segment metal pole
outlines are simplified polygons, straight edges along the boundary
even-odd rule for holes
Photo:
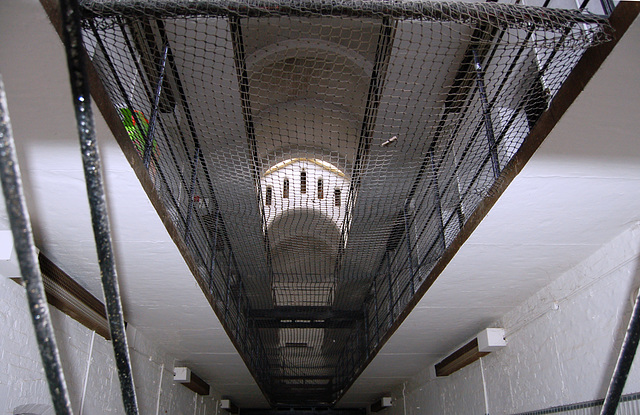
[[[379,328],[380,328],[379,323],[378,301],[377,288],[376,279],[377,281],[377,276],[374,276],[373,280],[374,300],[374,309],[375,315],[376,331],[375,329],[376,335],[377,343],[378,345],[380,341]]]
[[[410,277],[411,295],[413,296],[415,293],[415,274],[413,261],[411,241],[410,240],[410,234],[409,230],[410,230],[407,218],[407,206],[409,202],[408,200],[404,203],[403,215],[404,223],[408,254],[408,258],[410,273]]]
[[[209,272],[209,286],[210,284],[209,290],[211,295],[213,293],[214,285],[214,275],[216,263],[216,259],[217,245],[218,236],[219,214],[219,206],[216,206],[214,233],[214,237],[212,253]]]
[[[394,319],[394,308],[393,293],[393,289],[391,271],[390,262],[388,252],[386,252],[387,262],[387,275],[388,279],[389,299],[389,311],[390,317],[389,325],[390,327],[393,323]]]
[[[614,2],[611,0],[601,0],[601,4],[604,12],[606,16],[610,16],[612,13],[615,7]]]
[[[239,342],[241,339],[240,331],[241,325],[241,319],[240,321],[241,313],[241,305],[242,293],[240,280],[239,273],[238,275],[238,279],[236,282],[237,291],[236,302],[236,338]]]
[[[159,66],[159,75],[156,87],[152,112],[148,131],[146,138],[143,156],[143,160],[145,168],[149,169],[153,139],[159,104],[165,72],[166,63],[168,52],[168,42],[164,47],[163,54]]]
[[[440,231],[440,236],[442,240],[442,247],[443,253],[446,248],[446,242],[444,230],[444,222],[442,212],[442,208],[441,197],[439,188],[438,177],[435,165],[434,155],[431,151],[429,155],[430,160],[432,176],[433,183],[436,200],[436,204],[435,209],[438,216],[438,220]]]
[[[86,183],[103,289],[115,360],[119,378],[125,412],[130,415],[139,414],[132,375],[120,295],[110,234],[110,228],[101,172],[100,159],[95,135],[91,104],[90,92],[86,70],[80,20],[76,0],[60,0],[60,7],[63,24],[63,33],[70,76],[70,81],[78,129]]]
[[[364,335],[365,339],[364,343],[365,355],[369,356],[370,349],[369,345],[370,341],[369,335],[368,312],[367,301],[365,301],[364,304],[363,308],[364,320]]]
[[[602,408],[601,415],[614,415],[617,408],[630,370],[635,356],[640,338],[640,295],[636,299],[625,337],[622,344],[619,356]]]
[[[4,197],[22,277],[23,284],[26,289],[26,295],[34,329],[45,373],[56,414],[72,414],[69,396],[64,376],[47,303],[43,284],[34,244],[30,221],[22,189],[22,185],[6,101],[4,86],[0,76],[0,173]]]
[[[188,240],[189,235],[191,218],[193,209],[194,201],[194,196],[196,179],[197,169],[198,164],[199,160],[200,149],[201,148],[197,147],[193,162],[189,195],[189,199],[187,217],[185,227],[185,242],[188,246],[189,242]]]
[[[131,113],[136,126],[141,137],[144,137],[146,143],[146,137],[147,133],[144,132],[141,116],[135,111],[124,86],[122,83],[115,66],[110,58],[110,57],[102,39],[93,21],[89,21],[89,25],[93,33],[99,48],[100,48],[111,71],[115,80],[121,95],[124,100],[127,107]],[[77,0],[69,0],[73,2]]]
[[[232,258],[232,254],[233,253],[229,252],[228,257],[228,265],[226,286],[225,303],[225,308],[224,317],[223,319],[226,325],[228,310],[229,312],[230,290],[231,278]]]
[[[490,111],[483,78],[482,67],[476,50],[472,48],[476,72],[476,80],[483,111],[483,117],[486,135],[489,146],[489,150],[491,158],[493,171],[496,178],[500,176],[500,166],[496,148],[496,144]]]

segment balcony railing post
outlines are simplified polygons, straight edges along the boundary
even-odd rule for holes
[[[441,196],[439,187],[438,178],[433,151],[430,151],[429,156],[431,168],[432,180],[436,202],[435,204],[436,214],[438,216],[439,236],[442,241],[442,247],[443,253],[446,248],[446,241],[445,236],[444,221],[443,217]]]
[[[219,206],[216,206],[215,216],[214,235],[213,245],[210,264],[209,273],[209,290],[211,295],[213,293],[214,281],[214,275],[216,263],[216,257],[218,237],[219,215]]]
[[[615,7],[613,0],[601,0],[601,4],[605,15],[609,17],[612,13]]]
[[[101,37],[94,23],[90,19],[89,25],[96,40],[96,42],[106,61],[112,73],[121,96],[125,103],[128,110],[130,111],[138,131],[136,132],[146,141],[148,132],[144,131],[142,120],[140,114],[135,109],[127,92],[113,63]],[[135,149],[139,151],[138,148]]]
[[[389,297],[388,301],[390,321],[389,319],[389,326],[392,325],[395,317],[393,293],[392,275],[390,261],[388,253],[385,253],[386,257],[387,267],[388,290]]]
[[[192,169],[190,186],[189,193],[189,199],[187,217],[185,227],[185,242],[188,246],[189,242],[190,224],[194,206],[194,198],[196,181],[197,173],[197,169],[200,157],[200,149],[201,148],[197,147],[192,163]]]
[[[500,166],[498,158],[493,126],[491,118],[490,109],[484,83],[483,70],[476,49],[472,49],[476,72],[476,82],[481,102],[486,136],[488,142],[493,172],[496,179],[500,174]]]
[[[374,306],[375,322],[376,343],[379,344],[380,340],[379,329],[380,331],[379,320],[378,300],[377,287],[377,276],[373,276],[373,289],[374,297],[373,302]]]
[[[237,292],[236,301],[236,338],[240,343],[241,337],[240,333],[241,325],[241,303],[242,297],[241,282],[240,277],[238,274],[236,285]]]
[[[404,203],[403,216],[405,231],[405,236],[407,248],[408,256],[408,261],[409,265],[410,275],[411,297],[415,294],[415,273],[412,253],[413,249],[411,243],[409,222],[407,217],[408,213],[407,210],[409,203],[409,199]]]
[[[147,135],[145,141],[143,156],[143,160],[145,168],[149,169],[149,167],[153,145],[156,122],[163,82],[165,73],[166,63],[168,52],[168,42],[163,49],[163,54],[159,63],[159,74],[154,97],[154,101]]]
[[[370,338],[369,334],[368,313],[367,301],[365,301],[363,305],[364,327],[364,345],[365,355],[368,356],[369,354],[370,348],[369,346]]]
[[[601,411],[600,415],[614,415],[616,411],[637,351],[638,345],[640,341],[640,296],[636,297],[623,342],[621,346],[620,351]]]
[[[225,324],[228,324],[227,319],[229,310],[230,294],[231,279],[232,259],[232,254],[233,253],[229,252],[228,257],[228,266],[226,278],[226,287],[225,302],[224,307],[225,305],[224,320]]]
[[[123,313],[115,261],[115,255],[113,251],[106,199],[101,172],[101,163],[95,133],[90,92],[85,59],[86,55],[83,44],[79,9],[76,0],[60,0],[60,7],[64,41],[78,131],[86,185],[104,296],[117,370],[120,383],[124,408],[128,415],[138,415],[138,408],[125,329]]]
[[[44,287],[37,258],[29,216],[24,197],[23,190],[7,107],[3,83],[0,76],[0,174],[5,202],[23,282],[34,329],[45,374],[56,414],[72,415],[70,399],[63,372],[58,348],[56,343]]]

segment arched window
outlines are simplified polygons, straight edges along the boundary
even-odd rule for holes
[[[283,185],[283,192],[282,197],[285,198],[289,198],[289,180],[288,178],[284,178]]]
[[[273,190],[271,186],[266,187],[265,203],[268,207],[269,206],[272,204],[273,192]]]
[[[300,174],[300,190],[302,194],[305,194],[307,190],[307,178],[306,171],[302,170]]]
[[[319,178],[317,182],[317,197],[318,199],[322,199],[324,198],[323,183],[323,179],[321,178]]]
[[[334,191],[334,205],[337,207],[341,206],[341,189],[339,188],[335,188]]]

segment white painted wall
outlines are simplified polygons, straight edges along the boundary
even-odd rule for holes
[[[50,397],[28,311],[24,288],[6,278],[0,276],[0,378],[0,414],[14,414],[15,409],[24,405],[38,405],[40,409],[49,408],[48,414],[53,414]],[[83,415],[124,414],[111,343],[51,306],[52,317],[74,414]],[[182,385],[173,382],[173,359],[154,346],[139,332],[129,324],[127,331],[140,414],[168,414],[201,415],[218,414],[220,397],[214,393],[206,397],[200,397]]]
[[[551,283],[495,323],[494,327],[505,327],[508,344],[504,349],[493,353],[447,377],[433,379],[433,364],[440,360],[425,363],[425,369],[409,381],[401,385],[392,392],[395,406],[378,413],[382,415],[427,414],[508,414],[597,399],[605,396],[640,282],[640,224],[636,223],[571,270],[560,276],[549,276]],[[623,393],[640,392],[640,364],[637,357]]]

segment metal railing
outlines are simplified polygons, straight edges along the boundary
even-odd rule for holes
[[[513,415],[545,415],[549,414],[568,415],[596,415],[600,414],[603,406],[604,399],[583,402],[552,407],[533,411],[519,413]],[[619,415],[640,415],[640,393],[634,393],[621,396],[618,407],[612,412]]]

